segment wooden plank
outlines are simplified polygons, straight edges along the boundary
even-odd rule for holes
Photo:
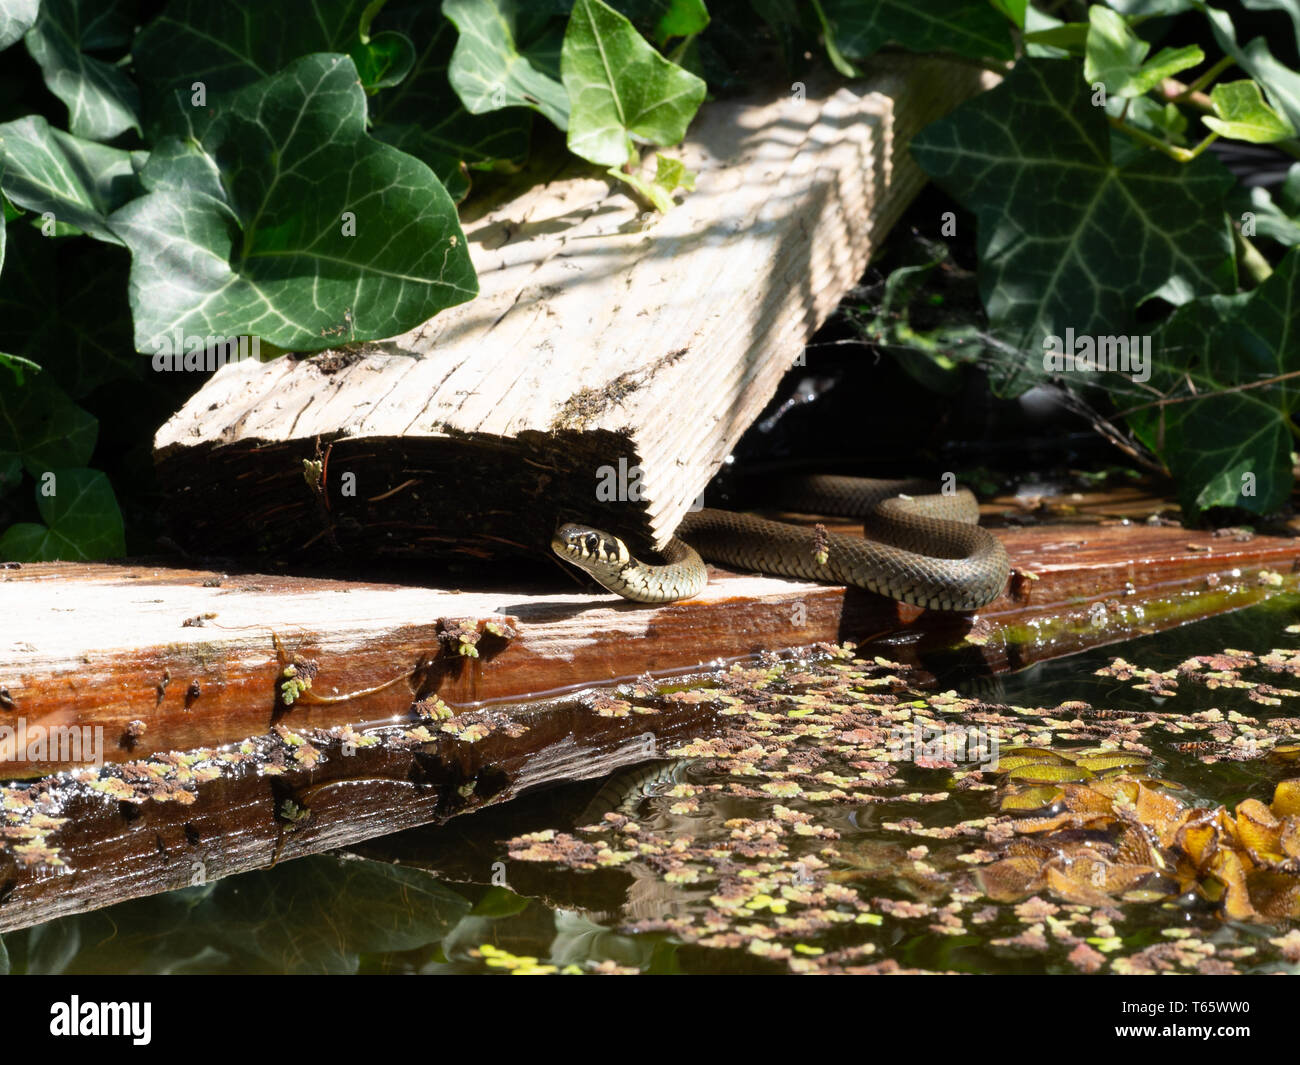
[[[728,658],[887,633],[872,649],[923,673],[948,665],[1003,670],[1194,620],[1299,587],[1297,542],[1290,537],[1217,535],[1166,526],[1095,521],[1000,529],[1015,568],[1006,594],[975,617],[924,612],[854,590],[718,572],[700,599],[656,608],[574,593],[461,593],[394,585],[247,574],[228,577],[160,566],[43,564],[0,569],[0,739],[19,726],[103,727],[111,739],[134,717],[147,725],[131,746],[107,744],[103,767],[82,764],[39,780],[0,787],[0,931],[333,848],[505,801],[538,784],[601,775],[716,727],[718,706],[684,692],[662,698],[647,681],[619,702],[599,692],[528,703],[541,692],[641,676],[699,672]],[[346,701],[286,706],[276,697],[283,673],[271,633],[319,666],[312,692],[379,689]],[[457,654],[454,645],[508,616],[505,636],[480,638],[478,659]],[[21,775],[56,768],[34,759],[7,764]],[[435,718],[427,695],[444,697],[453,717]],[[200,697],[188,707],[183,694],[197,681]]]
[[[145,565],[33,564],[0,570],[0,609],[7,620],[0,641],[0,765],[7,776],[36,776],[86,760],[47,756],[14,760],[25,745],[4,726],[102,728],[102,760],[120,762],[159,752],[233,743],[282,723],[294,728],[325,728],[409,718],[414,702],[436,695],[458,714],[487,705],[525,702],[644,675],[667,676],[762,652],[907,630],[896,655],[910,664],[936,668],[953,655],[979,668],[1000,671],[1216,613],[1273,591],[1267,573],[1294,584],[1297,542],[1285,537],[1235,538],[1156,525],[1076,524],[1000,529],[1015,568],[1007,593],[975,616],[926,612],[857,590],[717,571],[698,599],[655,607],[627,603],[612,595],[546,591],[465,591],[265,574],[222,575],[206,571]],[[293,661],[315,674],[311,693],[288,707],[280,696],[284,666]],[[476,641],[477,658],[459,653],[465,641]]]
[[[26,786],[0,787],[0,933],[129,899],[208,881],[449,817],[512,798],[536,784],[604,775],[710,729],[718,705],[670,699],[657,709],[628,718],[614,717],[591,701],[570,701],[511,712],[480,710],[466,716],[476,732],[446,735],[436,725],[385,729],[375,746],[360,746],[354,733],[287,733],[266,737],[239,750],[189,752],[186,756],[143,759],[99,772],[83,769]]]
[[[224,366],[156,435],[155,450],[161,480],[170,496],[178,542],[205,553],[267,550],[302,558],[336,558],[361,549],[378,558],[544,553],[556,522],[600,514],[603,523],[640,545],[663,544],[819,326],[861,275],[872,253],[924,180],[907,151],[912,134],[980,88],[982,75],[966,66],[911,57],[898,64],[882,62],[867,81],[835,90],[706,105],[678,154],[698,176],[695,189],[667,216],[653,218],[616,183],[577,167],[465,224],[482,294],[398,338],[304,357]],[[322,491],[304,481],[302,462],[328,455]],[[617,498],[598,496],[599,486],[614,483]]]

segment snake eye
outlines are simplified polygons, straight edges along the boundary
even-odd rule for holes
[[[582,539],[582,548],[585,555],[598,555],[600,544],[600,538],[593,532],[588,532]]]

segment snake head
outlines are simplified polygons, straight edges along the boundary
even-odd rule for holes
[[[551,540],[552,550],[561,557],[585,568],[595,565],[614,567],[625,566],[632,557],[623,541],[603,531],[579,524],[565,523],[557,528]]]

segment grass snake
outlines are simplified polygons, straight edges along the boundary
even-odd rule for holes
[[[637,602],[664,603],[699,595],[708,580],[704,559],[736,569],[859,587],[904,602],[933,610],[968,611],[988,604],[1002,592],[1009,574],[1009,560],[999,539],[978,526],[978,502],[967,489],[932,494],[932,485],[912,480],[884,480],[823,475],[780,479],[773,483],[784,509],[804,513],[863,518],[865,535],[861,538],[762,519],[746,514],[706,508],[687,515],[662,553],[664,564],[649,564],[636,559],[622,540],[597,528],[568,522],[556,529],[551,545],[556,554],[582,569],[609,590]]]

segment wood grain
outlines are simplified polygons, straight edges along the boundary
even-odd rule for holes
[[[698,175],[694,190],[666,216],[655,216],[604,175],[577,166],[464,223],[482,294],[397,338],[302,358],[237,362],[219,370],[156,435],[155,454],[180,543],[201,552],[273,551],[297,560],[345,557],[357,550],[379,559],[542,553],[558,520],[589,520],[597,508],[605,525],[641,546],[662,545],[831,311],[860,278],[872,254],[924,181],[907,148],[913,133],[979,89],[982,77],[970,68],[914,58],[896,65],[882,62],[866,81],[842,88],[707,104],[678,154]],[[316,493],[304,482],[302,462],[328,458],[324,488]]]

